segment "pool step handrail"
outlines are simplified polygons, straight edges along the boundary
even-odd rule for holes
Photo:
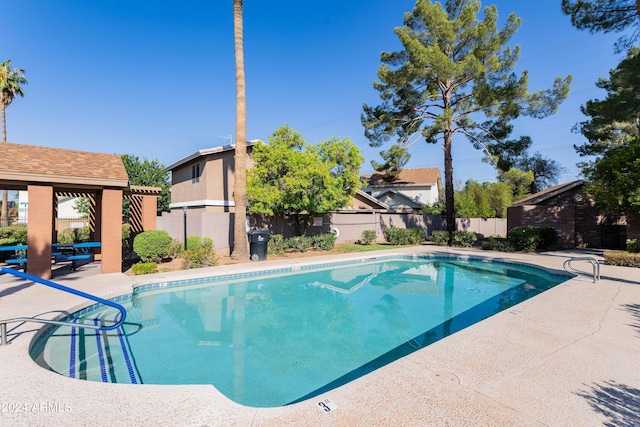
[[[8,344],[7,337],[6,326],[8,323],[25,322],[32,322],[93,329],[100,331],[114,330],[121,326],[124,322],[126,318],[126,309],[121,305],[111,301],[69,287],[16,270],[4,267],[0,267],[0,274],[9,274],[31,281],[38,283],[97,302],[116,309],[120,312],[120,319],[112,325],[103,325],[101,326],[89,324],[45,319],[34,317],[22,317],[0,320],[0,346]]]
[[[571,262],[576,261],[586,261],[592,264],[593,270],[592,276],[593,278],[593,283],[596,283],[600,278],[600,263],[596,258],[588,256],[582,257],[573,257],[565,261],[563,266],[565,271],[572,273],[581,274],[589,274],[583,271],[578,270],[571,266]]]

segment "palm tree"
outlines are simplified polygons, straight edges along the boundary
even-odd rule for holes
[[[6,142],[6,117],[5,113],[6,109],[17,95],[24,96],[22,85],[27,84],[27,80],[24,76],[24,70],[17,68],[11,68],[11,60],[5,60],[0,66],[0,107],[2,126],[2,142]],[[8,190],[2,190],[2,208],[0,216],[0,226],[5,226],[4,221],[8,221]]]
[[[234,240],[231,258],[239,260],[247,260],[249,255],[245,225],[246,221],[247,196],[246,189],[246,95],[244,61],[243,40],[243,21],[242,0],[233,0],[234,20],[234,45],[236,69],[236,130],[235,153],[234,194],[235,213],[234,218]]]

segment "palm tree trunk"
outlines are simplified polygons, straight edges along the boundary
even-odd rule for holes
[[[2,130],[2,142],[6,142],[6,114],[5,116],[6,108],[3,101],[1,104],[0,102],[0,107]]]
[[[249,255],[246,228],[245,229],[247,204],[246,183],[246,96],[243,41],[243,19],[242,0],[233,0],[234,16],[234,45],[236,68],[236,131],[235,154],[234,189],[234,202],[235,206],[234,221],[234,242],[231,257],[238,260],[249,260]]]
[[[0,201],[2,205],[0,213],[0,227],[4,227],[8,226],[8,190],[2,190],[2,197]],[[5,113],[6,109],[3,101],[0,107],[1,118],[2,132],[2,143],[6,142],[6,117]]]

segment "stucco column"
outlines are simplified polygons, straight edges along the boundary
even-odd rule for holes
[[[101,273],[114,273],[122,271],[122,202],[123,194],[122,190],[109,190],[105,189],[102,193],[100,211],[100,223],[101,253],[102,257],[101,264]]]
[[[152,196],[146,195],[142,197],[142,217],[141,221],[142,225],[142,229],[145,231],[152,230],[156,230],[157,203],[157,196]]]
[[[52,250],[51,246],[52,242],[54,228],[53,224],[54,220],[54,194],[52,186],[29,185],[27,189],[29,197],[28,214],[27,239],[28,250],[27,255],[28,259],[27,268],[28,273],[41,278],[47,279],[51,279],[51,264]]]

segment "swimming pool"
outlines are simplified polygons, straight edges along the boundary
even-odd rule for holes
[[[264,273],[237,274],[231,276],[147,285],[115,300],[128,309],[127,322],[121,330],[96,333],[88,329],[63,327],[50,330],[32,345],[32,357],[41,365],[61,374],[85,380],[126,383],[181,384],[211,384],[232,400],[247,406],[262,407],[280,406],[309,398],[346,383],[567,280],[571,276],[554,274],[538,268],[518,264],[454,257],[417,257],[395,256],[312,266],[285,268]],[[112,321],[116,314],[110,307],[92,306],[71,316],[72,321],[96,323]]]

